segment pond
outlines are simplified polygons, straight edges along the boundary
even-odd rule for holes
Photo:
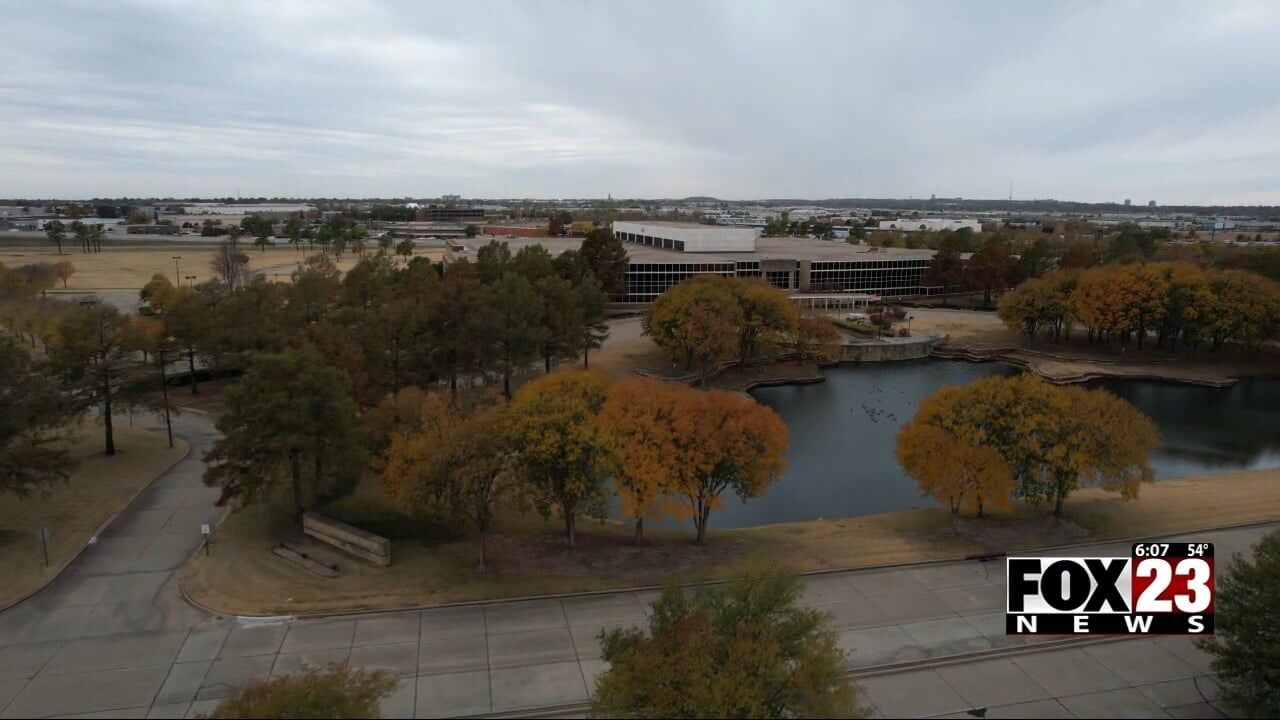
[[[966,383],[986,376],[1022,372],[1004,364],[937,360],[876,364],[827,369],[826,383],[760,388],[752,395],[781,414],[791,432],[787,471],[764,495],[745,504],[732,497],[711,518],[712,527],[743,527],[770,523],[852,516],[934,506],[898,466],[893,451],[897,429],[912,417],[919,402],[943,385]],[[1248,380],[1226,389],[1137,381],[1097,381],[1089,386],[1106,388],[1150,415],[1159,427],[1162,443],[1151,461],[1158,480],[1225,470],[1280,466],[1280,380]]]

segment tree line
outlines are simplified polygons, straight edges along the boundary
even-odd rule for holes
[[[1113,266],[1108,265],[1079,270],[1060,270],[1026,281],[1000,299],[998,314],[1009,329],[1025,334],[1031,344],[1040,333],[1058,341],[1069,339],[1073,327],[1083,326],[1089,343],[1118,341],[1123,348],[1135,341],[1139,350],[1150,337],[1158,347],[1174,351],[1179,343],[1192,350],[1207,342],[1215,352],[1230,341],[1254,353],[1265,343],[1280,337],[1280,284],[1248,271],[1206,269],[1184,261]]]
[[[221,501],[249,504],[283,493],[291,496],[295,515],[349,493],[367,470],[377,477],[396,510],[422,521],[476,535],[481,569],[486,563],[486,540],[503,508],[528,507],[562,522],[568,548],[575,548],[579,519],[608,517],[610,492],[617,495],[624,515],[634,523],[636,543],[642,543],[644,519],[664,515],[692,519],[698,544],[704,541],[712,512],[732,494],[744,501],[760,495],[782,472],[788,437],[784,423],[772,410],[740,395],[719,390],[705,391],[652,379],[633,378],[614,382],[590,370],[568,370],[541,376],[524,385],[512,398],[479,397],[468,403],[452,403],[445,393],[408,385],[364,412],[352,399],[348,374],[328,363],[316,346],[305,344],[257,357],[240,382],[226,392],[226,412],[217,420],[222,437],[207,456],[206,482],[222,489]]]
[[[247,367],[255,354],[309,342],[350,375],[353,396],[362,406],[375,406],[380,398],[409,385],[445,384],[456,399],[459,382],[499,381],[509,395],[512,374],[540,359],[547,370],[558,360],[581,356],[587,365],[590,351],[603,341],[605,297],[593,271],[582,254],[571,250],[554,259],[541,245],[527,246],[512,254],[507,244],[494,241],[480,249],[476,263],[454,263],[444,275],[425,258],[415,258],[400,268],[383,251],[366,257],[343,276],[326,253],[308,257],[289,283],[272,283],[258,276],[238,284],[226,278],[192,287],[174,287],[166,277],[157,275],[140,292],[194,371],[197,360],[214,369],[236,371]]]
[[[165,408],[158,351],[163,331],[162,325],[152,318],[123,315],[111,307],[94,302],[73,303],[41,297],[41,290],[51,282],[38,265],[9,269],[0,263],[0,311],[7,333],[0,337],[0,395],[6,412],[0,430],[0,490],[26,495],[68,475],[70,460],[63,448],[71,421],[95,410],[103,423],[104,453],[114,455],[113,413],[128,410],[157,410]]]
[[[683,362],[686,370],[692,370],[696,364],[701,384],[705,385],[709,371],[718,364],[734,360],[745,362],[761,356],[771,356],[783,348],[795,352],[802,361],[824,354],[839,341],[839,334],[831,323],[819,314],[800,312],[785,292],[760,279],[709,275],[698,275],[672,286],[655,300],[643,319],[644,331],[677,362]]]
[[[104,447],[113,453],[112,412],[134,407],[159,407],[160,362],[185,361],[191,394],[198,394],[202,374],[240,374],[262,355],[310,344],[324,364],[339,369],[354,405],[367,409],[407,385],[446,387],[456,401],[460,384],[499,383],[510,397],[512,374],[540,360],[547,370],[558,360],[587,355],[603,341],[605,296],[594,268],[582,253],[571,251],[553,259],[542,246],[525,247],[513,255],[505,244],[492,243],[481,250],[478,262],[454,264],[445,275],[423,257],[397,268],[383,252],[367,257],[342,277],[326,253],[309,257],[287,284],[242,275],[243,260],[230,256],[223,278],[194,286],[174,286],[167,277],[157,275],[140,291],[151,315],[127,316],[106,305],[73,303],[41,297],[60,274],[53,265],[39,264],[10,269],[0,264],[0,313],[11,339],[23,341],[41,359],[22,368],[47,373],[78,413],[96,407],[104,422]]]
[[[397,417],[386,448],[375,463],[385,489],[401,508],[477,533],[483,566],[485,539],[501,502],[531,505],[545,517],[560,517],[569,547],[574,548],[578,518],[606,518],[610,491],[618,497],[622,514],[634,524],[636,544],[643,542],[644,519],[668,515],[692,520],[698,544],[704,541],[712,512],[731,494],[744,501],[760,495],[782,472],[788,437],[784,423],[771,409],[733,393],[718,390],[704,391],[655,379],[631,378],[615,382],[586,370],[547,375],[523,386],[510,403],[492,403],[467,413],[435,396],[410,393],[382,412],[382,417]]]

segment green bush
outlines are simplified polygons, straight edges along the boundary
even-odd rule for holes
[[[798,578],[768,573],[752,574],[725,587],[704,590],[689,598],[676,589],[668,589],[654,605],[648,634],[637,629],[602,634],[603,657],[611,668],[597,680],[593,716],[642,718],[805,717],[855,717],[864,712],[857,706],[855,690],[843,668],[844,657],[832,632],[824,628],[824,614],[795,606],[801,587]]]
[[[1269,534],[1253,546],[1253,560],[1241,554],[1232,562],[1229,571],[1217,577],[1215,604],[1215,637],[1201,641],[1198,646],[1214,655],[1213,666],[1222,687],[1221,699],[1246,717],[1280,718],[1280,530]]]

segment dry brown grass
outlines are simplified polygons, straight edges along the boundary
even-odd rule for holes
[[[414,533],[413,524],[380,516],[370,492],[338,511],[361,525],[394,538],[392,567],[375,568],[302,539],[280,508],[260,507],[233,513],[215,535],[211,557],[198,556],[187,568],[182,587],[196,600],[224,612],[247,614],[296,613],[417,606],[472,600],[714,580],[732,576],[762,559],[773,559],[801,572],[945,559],[1077,542],[1158,535],[1244,522],[1280,519],[1280,469],[1223,473],[1161,482],[1144,487],[1141,499],[1130,503],[1095,489],[1081,491],[1067,503],[1068,521],[1055,521],[1042,510],[1027,509],[982,521],[966,521],[954,536],[945,512],[931,509],[729,530],[712,530],[704,547],[693,545],[691,531],[648,532],[644,547],[632,546],[630,525],[582,523],[579,551],[569,554],[556,524],[508,513],[490,544],[490,570],[476,573],[476,549],[472,541]],[[304,548],[318,558],[341,566],[341,578],[318,578],[270,554],[270,548],[281,539]]]
[[[912,332],[936,332],[950,336],[951,341],[972,344],[1011,346],[1017,343],[1019,338],[1009,331],[994,313],[962,310],[917,307],[907,309],[908,314],[912,316],[911,328]]]
[[[195,275],[197,284],[216,277],[210,266],[214,251],[212,243],[214,239],[208,244],[189,246],[177,243],[143,247],[104,247],[104,252],[85,254],[64,243],[64,254],[58,255],[55,247],[0,247],[0,262],[10,266],[67,260],[75,266],[76,272],[69,280],[67,289],[140,288],[155,274],[161,274],[173,281],[175,273],[174,256],[181,256],[179,267],[182,276]],[[241,242],[245,253],[249,258],[249,270],[265,270],[268,279],[287,281],[289,275],[308,254],[286,244],[270,247],[264,252],[252,246],[251,242]],[[348,252],[337,265],[344,272],[354,266],[359,259]],[[419,250],[418,255],[438,260],[442,250]]]
[[[53,485],[47,496],[34,495],[22,500],[11,494],[0,495],[0,566],[3,570],[4,583],[0,583],[0,608],[42,585],[79,551],[106,520],[125,508],[135,495],[186,454],[187,444],[176,437],[173,449],[168,448],[166,436],[118,425],[115,429],[116,456],[103,456],[102,428],[93,421],[84,421],[77,430],[70,447],[72,455],[81,462],[67,482]],[[49,567],[45,568],[37,532],[40,527],[49,528]]]
[[[672,371],[673,364],[668,355],[648,337],[641,336],[612,343],[590,354],[589,363],[591,368],[618,377],[629,376],[637,371],[652,372]],[[570,367],[581,367],[580,359],[564,363]],[[675,365],[679,369],[683,366]]]

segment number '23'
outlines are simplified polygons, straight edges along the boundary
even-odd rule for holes
[[[1139,577],[1152,577],[1152,582],[1144,588],[1137,601],[1135,611],[1139,613],[1173,613],[1175,604],[1178,612],[1192,614],[1201,613],[1208,609],[1212,601],[1212,592],[1208,584],[1211,578],[1210,564],[1201,559],[1183,559],[1175,564],[1167,559],[1147,558],[1139,561],[1134,574]],[[1175,575],[1187,577],[1186,586],[1189,593],[1175,593],[1172,601],[1160,597],[1170,585]]]

